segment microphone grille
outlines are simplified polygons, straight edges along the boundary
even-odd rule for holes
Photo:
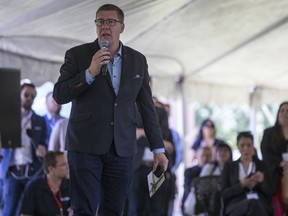
[[[100,48],[108,48],[109,44],[109,41],[107,40],[100,40],[99,43]]]

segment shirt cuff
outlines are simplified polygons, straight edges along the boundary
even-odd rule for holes
[[[156,148],[158,149],[154,149],[153,152],[154,154],[161,153],[165,153],[165,148]]]
[[[85,75],[86,81],[90,86],[94,80],[94,79],[90,74],[88,69],[85,70]]]

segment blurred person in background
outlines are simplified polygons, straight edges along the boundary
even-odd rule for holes
[[[171,175],[170,170],[172,166],[173,160],[173,155],[174,151],[171,134],[169,130],[168,120],[168,116],[164,108],[164,106],[156,97],[152,97],[154,102],[159,124],[164,141],[165,149],[166,150],[165,154],[169,160],[168,168],[165,173],[165,181],[153,196],[151,198],[149,195],[147,176],[153,169],[153,152],[150,151],[149,147],[149,143],[144,130],[143,125],[143,121],[140,115],[141,111],[139,107],[137,107],[138,114],[137,119],[138,126],[136,130],[137,144],[137,152],[134,158],[134,170],[133,177],[126,202],[126,206],[129,216],[146,215],[167,215],[168,208],[168,204],[167,199],[171,197],[170,184]]]
[[[240,157],[238,160],[225,164],[221,177],[221,193],[224,203],[224,214],[228,216],[253,216],[257,215],[266,216],[272,215],[272,195],[273,193],[271,185],[271,176],[263,161],[260,161],[255,155],[253,136],[249,131],[239,132],[237,139],[237,146],[240,153]]]
[[[167,209],[167,216],[171,216],[173,212],[175,198],[178,193],[177,185],[176,172],[176,171],[183,159],[183,140],[179,133],[176,131],[174,127],[169,124],[169,127],[171,139],[171,143],[173,146],[172,156],[171,159],[172,166],[170,170],[170,175],[168,179],[169,180],[168,189],[168,193],[171,196],[167,196],[167,198],[166,202],[168,206]],[[171,115],[171,108],[170,104],[163,104],[164,109],[165,109],[168,116],[168,119]]]
[[[45,155],[43,164],[45,175],[35,179],[30,182],[25,189],[21,213],[22,216],[31,216],[35,215],[48,216],[61,215],[65,216],[69,214],[70,199],[69,188],[69,180],[67,179],[68,173],[68,164],[66,155],[62,152],[57,151],[55,152],[49,152]]]
[[[287,207],[288,201],[288,185],[284,182],[288,182],[288,158],[283,158],[288,152],[288,101],[284,101],[286,102],[281,103],[278,110],[275,125],[264,130],[264,131],[261,143],[261,151],[263,158],[263,160],[266,164],[269,171],[273,177],[272,186],[274,193],[273,201],[274,215],[276,216],[284,214],[285,208],[285,204]]]
[[[230,146],[227,144],[223,142],[220,142],[216,147],[215,153],[216,155],[216,160],[215,160],[210,163],[205,164],[201,171],[200,176],[215,175],[221,175],[222,172],[224,168],[225,163],[228,162],[232,162],[233,160],[232,150]]]
[[[211,148],[213,157],[211,158],[215,159],[215,148],[219,143],[224,142],[223,140],[216,138],[216,128],[214,123],[210,118],[203,120],[201,124],[198,132],[194,141],[192,145],[192,149],[196,152],[200,147],[207,147]]]
[[[69,119],[64,118],[57,121],[51,132],[50,138],[48,146],[48,150],[51,151],[58,151],[65,152],[65,149],[66,135]]]
[[[45,120],[46,123],[47,133],[46,143],[48,146],[51,133],[52,130],[58,120],[63,119],[63,118],[60,114],[61,109],[61,105],[60,105],[54,100],[53,96],[53,92],[48,92],[47,96],[46,94],[46,98],[45,102],[47,113],[43,116]]]
[[[3,199],[4,203],[3,210],[3,216],[18,216],[20,213],[20,208],[22,201],[23,192],[25,187],[29,181],[43,174],[42,164],[43,158],[46,153],[46,126],[44,118],[36,114],[32,109],[33,102],[36,95],[36,88],[34,84],[30,82],[26,82],[21,84],[21,90],[20,94],[21,104],[21,142],[20,147],[14,148],[3,148],[2,151],[3,158],[1,162],[1,173],[4,177],[3,192]]]
[[[184,195],[183,193],[181,208],[183,215],[186,215],[185,210],[184,204],[190,192],[194,192],[195,191],[191,191],[193,183],[194,178],[198,177],[200,175],[201,171],[204,166],[205,165],[211,162],[212,159],[212,155],[211,148],[207,147],[200,147],[196,153],[197,164],[196,165],[189,168],[185,169],[184,174]]]
[[[202,216],[207,216],[205,215],[213,216],[217,216],[221,215],[222,204],[221,199],[220,191],[221,185],[221,181],[218,181],[218,179],[221,179],[221,175],[225,165],[228,162],[232,162],[233,160],[232,155],[232,151],[231,147],[227,144],[223,142],[220,142],[216,147],[215,153],[216,157],[217,158],[213,161],[204,165],[199,176],[200,177],[205,177],[205,176],[213,178],[218,177],[217,181],[217,185],[215,185],[215,181],[213,182],[211,178],[207,183],[207,179],[202,183],[195,186],[196,187],[202,187],[204,183],[208,189],[208,187],[213,188],[209,193],[209,195],[205,195],[203,200],[200,201],[198,209]],[[201,181],[202,178],[199,178],[198,182]],[[211,186],[210,186],[206,184],[210,184],[211,182]]]

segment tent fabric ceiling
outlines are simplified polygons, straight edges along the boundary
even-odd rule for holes
[[[267,103],[278,103],[287,99],[288,81],[288,45],[287,41],[288,29],[288,0],[282,0],[188,0],[115,0],[110,2],[119,6],[124,10],[126,27],[121,39],[124,44],[132,47],[144,53],[148,59],[149,71],[153,78],[153,90],[156,95],[163,95],[167,97],[178,96],[181,88],[187,101],[197,100],[202,101],[249,103],[253,89],[258,104]],[[59,75],[59,69],[63,61],[65,51],[71,47],[79,44],[93,41],[97,37],[94,22],[96,9],[107,1],[87,0],[83,1],[75,0],[28,0],[24,1],[10,0],[1,0],[0,5],[0,67],[15,67],[21,69],[22,77],[29,77],[39,85],[46,81],[55,82]]]

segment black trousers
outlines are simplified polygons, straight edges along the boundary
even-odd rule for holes
[[[86,215],[84,216],[92,215],[90,216],[101,215],[122,215],[123,210],[133,172],[133,157],[119,157],[116,153],[114,145],[113,144],[109,151],[103,155],[99,155],[75,152],[68,152],[68,158],[70,174],[71,205],[75,216]]]
[[[150,198],[147,179],[147,175],[152,171],[152,166],[150,167],[142,164],[138,169],[134,171],[133,181],[132,182],[128,197],[128,216],[159,216],[166,215],[164,205],[165,207],[165,199],[167,196],[168,187],[168,182],[165,180],[164,182],[155,194]]]
[[[271,214],[272,213],[268,212],[261,200],[251,199],[246,199],[244,200],[243,200],[234,205],[234,208],[226,215],[233,216],[253,216],[257,215],[266,216],[270,216]]]

